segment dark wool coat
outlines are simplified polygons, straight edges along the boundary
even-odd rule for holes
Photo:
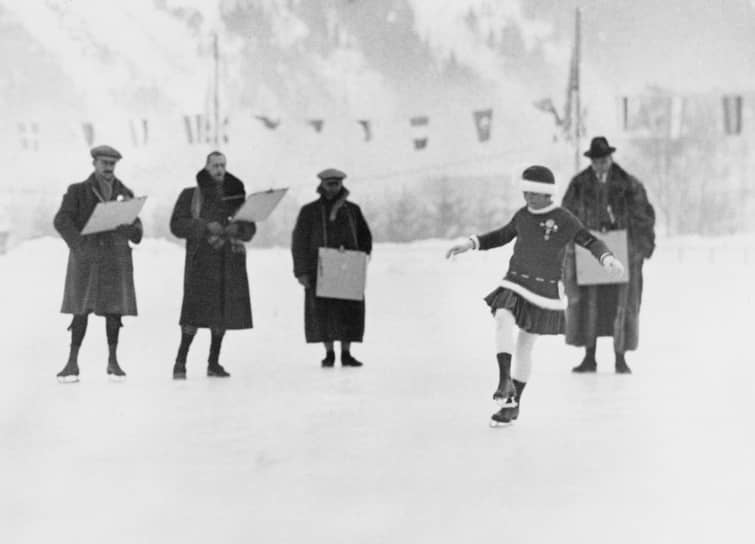
[[[310,288],[305,289],[305,338],[308,343],[334,341],[361,342],[364,334],[365,318],[365,302],[315,297],[318,257],[318,248],[323,247],[357,250],[370,254],[372,250],[372,238],[370,230],[359,206],[347,200],[348,191],[344,190],[340,196],[332,201],[328,201],[323,197],[302,207],[298,216],[292,237],[292,248],[294,275],[298,277],[305,275],[311,280]],[[336,209],[334,219],[330,218],[334,205]]]
[[[252,316],[244,246],[239,241],[250,242],[256,231],[256,224],[248,222],[239,222],[239,233],[235,242],[227,238],[221,249],[214,249],[209,242],[208,223],[216,222],[225,227],[229,224],[229,219],[244,201],[245,191],[243,183],[237,178],[227,172],[223,184],[217,184],[204,168],[196,176],[198,186],[184,189],[179,196],[173,211],[170,224],[171,232],[176,236],[186,240],[183,300],[179,324],[216,329],[252,329]]]
[[[54,226],[69,247],[69,253],[63,300],[61,312],[77,315],[93,312],[97,315],[113,314],[120,315],[138,315],[133,278],[132,250],[128,242],[139,243],[142,237],[142,222],[137,218],[128,234],[117,231],[80,235],[98,202],[103,201],[94,173],[87,180],[70,185],[54,218]],[[117,177],[113,182],[111,200],[134,198],[133,193]]]
[[[615,351],[620,352],[637,349],[639,334],[639,316],[643,285],[642,269],[643,261],[651,256],[655,247],[655,213],[640,182],[614,163],[610,169],[607,180],[604,184],[599,181],[590,166],[572,179],[561,204],[576,215],[587,228],[601,231],[627,229],[629,263],[623,263],[629,270],[630,279],[629,283],[593,286],[577,286],[575,259],[573,246],[567,251],[564,270],[565,289],[568,301],[566,316],[566,340],[568,344],[579,346],[594,345],[596,338],[602,336],[613,336]]]

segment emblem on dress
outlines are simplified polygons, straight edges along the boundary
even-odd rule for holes
[[[549,240],[551,234],[558,231],[559,228],[554,219],[550,218],[540,223],[540,226],[544,228],[544,239]]]

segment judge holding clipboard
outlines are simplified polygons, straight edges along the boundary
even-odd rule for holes
[[[185,240],[184,282],[183,297],[179,322],[181,337],[173,369],[173,379],[180,380],[187,379],[187,359],[192,342],[199,328],[209,329],[211,336],[206,375],[212,378],[227,378],[231,375],[220,362],[220,352],[226,331],[251,329],[253,325],[248,276],[245,244],[251,241],[256,232],[256,222],[234,218],[246,202],[246,191],[243,181],[226,170],[226,156],[219,151],[212,151],[206,158],[205,166],[197,173],[195,185],[182,190],[175,204],[170,223],[171,232],[177,237]]]
[[[318,199],[303,206],[300,210],[292,236],[293,274],[304,289],[304,318],[305,338],[307,343],[322,343],[325,349],[325,357],[320,361],[323,368],[332,368],[336,360],[334,342],[341,342],[341,366],[358,367],[363,365],[350,351],[351,343],[363,341],[365,322],[364,282],[366,274],[366,262],[372,250],[372,235],[360,207],[348,198],[350,193],[342,183],[347,174],[332,167],[319,172]],[[358,293],[353,292],[356,285]]]
[[[60,382],[77,382],[79,376],[78,353],[87,329],[88,315],[92,313],[106,317],[106,331],[109,353],[106,371],[109,376],[120,380],[126,376],[117,359],[117,348],[122,315],[137,316],[137,309],[134,283],[131,243],[138,244],[141,240],[143,231],[141,221],[136,216],[144,199],[135,199],[134,194],[114,173],[116,163],[123,157],[116,149],[103,144],[90,150],[95,170],[86,180],[69,186],[54,220],[54,226],[69,247],[69,255],[61,313],[72,314],[70,351],[67,363],[57,376]]]

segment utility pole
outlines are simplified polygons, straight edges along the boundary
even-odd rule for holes
[[[575,36],[573,64],[572,68],[574,77],[573,82],[573,90],[575,94],[575,117],[574,132],[575,154],[574,163],[575,165],[574,172],[580,172],[581,152],[580,154],[581,147],[580,143],[582,118],[581,113],[580,88],[580,66],[581,44],[581,13],[580,8],[576,8],[575,13]]]
[[[213,46],[214,70],[214,78],[213,83],[214,87],[213,92],[213,111],[214,121],[213,125],[214,129],[213,141],[216,147],[218,146],[220,141],[219,134],[220,116],[219,91],[219,55],[218,34],[217,31],[214,35]]]

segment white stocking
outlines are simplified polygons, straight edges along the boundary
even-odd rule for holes
[[[532,352],[535,341],[539,335],[530,333],[523,330],[519,330],[516,345],[516,351],[514,355],[513,361],[512,378],[518,381],[525,383],[529,380],[532,369]]]
[[[514,346],[514,334],[515,320],[513,315],[509,310],[503,309],[497,309],[495,313],[496,327],[496,345],[497,353],[507,353],[512,354]]]

